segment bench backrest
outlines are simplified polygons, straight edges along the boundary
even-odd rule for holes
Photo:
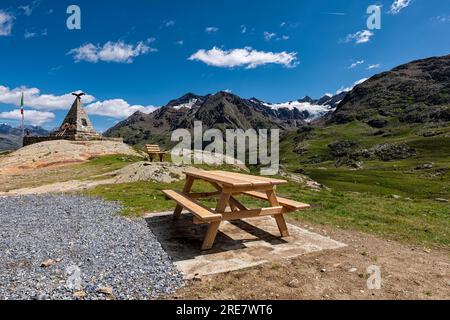
[[[146,151],[149,153],[157,153],[161,152],[160,146],[158,145],[145,145]]]

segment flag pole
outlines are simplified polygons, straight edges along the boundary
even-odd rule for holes
[[[22,125],[22,140],[23,140],[25,136],[24,129],[24,95],[22,91],[21,104],[21,111],[22,123],[21,127]]]

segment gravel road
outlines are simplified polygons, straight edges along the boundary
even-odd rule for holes
[[[69,299],[150,299],[162,294],[170,293],[183,285],[182,277],[144,221],[126,219],[118,216],[119,206],[110,202],[78,196],[53,195],[27,196],[5,198],[0,198],[0,299],[50,299],[54,300]]]

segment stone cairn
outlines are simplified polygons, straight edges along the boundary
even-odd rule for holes
[[[82,105],[81,97],[85,95],[84,93],[71,93],[76,97],[72,106],[59,129],[53,132],[47,137],[25,136],[23,142],[23,146],[25,146],[41,142],[59,140],[83,141],[104,140],[104,139],[94,128],[87,114]]]

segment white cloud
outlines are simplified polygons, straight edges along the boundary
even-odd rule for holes
[[[175,44],[179,45],[183,45],[184,44],[184,40],[178,40],[180,41],[176,41]]]
[[[369,42],[372,36],[374,36],[374,33],[368,30],[361,30],[363,31],[359,31],[353,34],[348,34],[344,40],[344,42],[348,43],[353,41],[357,44],[361,44]]]
[[[25,106],[32,107],[33,109],[50,111],[51,110],[65,110],[70,108],[75,98],[69,93],[63,95],[41,94],[40,90],[36,88],[21,87],[13,89],[0,85],[0,104],[20,106],[21,97],[23,92]],[[88,103],[95,101],[94,97],[86,94],[83,98],[83,102]]]
[[[205,50],[203,49],[199,50],[188,58],[188,60],[195,61],[201,61],[211,66],[228,68],[241,67],[245,67],[249,69],[268,64],[279,64],[288,67],[294,67],[298,64],[297,53],[293,52],[290,53],[286,52],[282,52],[278,53],[258,51],[248,47],[242,49],[224,50],[214,47],[210,50]]]
[[[41,36],[47,36],[47,29],[45,29],[40,32],[39,33],[34,31],[28,31],[26,30],[24,34],[24,38],[27,39],[33,38]]]
[[[241,33],[244,34],[247,32],[247,27],[245,25],[241,25]]]
[[[380,68],[381,65],[379,64],[372,64],[368,66],[367,69],[368,70],[376,69]]]
[[[290,37],[286,35],[282,35],[281,37],[277,38],[277,40],[282,40],[286,41],[290,39]]]
[[[26,5],[24,6],[19,6],[18,8],[24,11],[24,13],[26,16],[30,16],[33,10],[30,5]]]
[[[154,42],[153,37],[145,42],[139,42],[135,45],[125,43],[121,41],[115,42],[110,41],[103,45],[104,46],[95,45],[91,43],[86,44],[78,48],[73,49],[68,52],[68,55],[73,55],[75,62],[85,61],[93,63],[96,63],[100,61],[122,63],[132,63],[134,58],[147,53],[157,51],[157,50],[147,45],[147,43]]]
[[[277,35],[276,33],[264,32],[264,37],[266,41],[269,41]]]
[[[31,3],[31,4],[20,6],[18,8],[23,11],[26,16],[30,16],[34,10],[35,9],[40,5],[40,0],[36,0]]]
[[[138,111],[149,114],[159,108],[158,107],[152,106],[131,105],[126,101],[122,99],[110,99],[112,100],[99,101],[86,106],[85,109],[89,114],[94,115],[104,116],[117,119],[123,119],[127,118]]]
[[[348,92],[352,90],[355,87],[360,84],[361,84],[367,80],[369,79],[367,78],[363,78],[353,83],[353,85],[349,87],[342,87],[338,90],[337,90],[336,94],[339,94],[343,92]]]
[[[358,61],[357,61],[351,64],[351,65],[346,68],[351,69],[352,69],[356,67],[365,63],[365,61],[364,60],[360,60]]]
[[[37,34],[38,33],[34,32],[25,31],[24,36],[24,38],[29,39],[29,38],[33,38],[37,36]]]
[[[14,16],[4,11],[0,10],[0,36],[7,36],[11,34],[15,18]]]
[[[397,14],[402,10],[407,7],[411,4],[411,0],[395,0],[391,7],[389,11],[390,14]]]
[[[20,87],[11,90],[7,87],[0,85],[0,104],[20,106],[21,97],[23,91],[25,107],[36,109],[34,110],[25,110],[26,114],[26,118],[31,123],[35,125],[41,125],[54,119],[54,114],[47,111],[58,110],[68,110],[72,105],[75,98],[71,93],[58,96],[51,94],[41,94],[39,89],[35,88]],[[137,111],[148,113],[155,111],[158,107],[153,106],[131,105],[126,101],[122,99],[113,99],[95,102],[96,98],[90,95],[86,95],[82,97],[83,103],[88,106],[84,107],[89,114],[103,116],[118,119],[124,119],[130,116]],[[1,113],[0,119],[20,120],[20,110],[15,110]]]
[[[280,27],[284,27],[288,24],[286,22],[282,22],[280,25]]]
[[[168,20],[164,21],[164,26],[167,27],[171,27],[175,25],[175,21],[171,20]]]
[[[432,21],[440,23],[445,23],[450,22],[450,15],[438,15],[440,16],[436,16],[431,19]]]
[[[212,34],[218,32],[219,30],[219,28],[215,27],[207,27],[206,29],[205,27],[205,32]]]
[[[53,121],[55,117],[55,114],[50,112],[45,112],[33,110],[25,110],[24,119],[26,123],[36,126],[40,126],[46,123]],[[12,111],[4,112],[0,112],[0,119],[8,120],[21,121],[22,117],[20,108]]]
[[[343,12],[326,12],[328,13],[324,13],[328,15],[340,16],[344,16],[347,14]]]

